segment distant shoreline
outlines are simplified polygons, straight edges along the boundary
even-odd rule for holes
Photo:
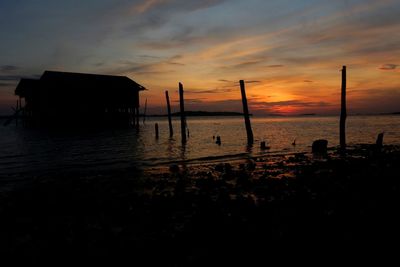
[[[390,113],[381,113],[377,115],[400,115],[400,112],[394,112]]]
[[[185,116],[191,117],[190,116],[194,117],[201,116],[243,116],[243,113],[237,112],[216,112],[198,111],[185,111]],[[145,116],[152,117],[165,117],[169,115],[165,114],[156,114],[154,115],[147,115]],[[176,113],[172,113],[171,116],[176,117],[180,116],[180,112],[174,112]],[[252,116],[252,114],[249,115]]]
[[[196,111],[186,111],[185,114],[188,117],[203,117],[201,116],[207,117],[207,116],[211,117],[215,116],[216,117],[243,116],[243,113],[237,112],[216,112]],[[333,114],[328,115],[313,113],[306,113],[302,114],[296,114],[290,115],[278,114],[274,114],[256,115],[250,114],[250,116],[263,117],[320,117],[318,116],[325,117],[335,117],[340,115],[338,114],[331,115]],[[393,112],[391,113],[387,113],[365,114],[348,114],[348,116],[379,116],[396,115],[400,115],[400,112]],[[167,117],[167,114],[152,114],[150,115],[146,115],[146,117]],[[181,112],[176,112],[171,114],[173,118],[174,117],[179,117]],[[143,116],[143,114],[140,115]]]
[[[237,112],[217,112],[197,111],[186,111],[185,114],[188,117],[230,117],[243,116],[243,113]],[[338,115],[325,115],[313,113],[305,113],[303,114],[286,115],[282,114],[273,114],[259,115],[256,117],[293,117],[312,116],[316,117],[320,116],[329,117],[340,116]],[[387,113],[365,114],[350,114],[347,116],[379,116],[396,115],[400,115],[400,112],[391,112]],[[167,114],[149,114],[145,117],[167,117]],[[14,115],[0,115],[0,119],[8,119]],[[173,118],[174,117],[179,117],[181,112],[176,112],[171,114]],[[140,114],[141,118],[144,114]],[[250,116],[254,116],[252,113]]]

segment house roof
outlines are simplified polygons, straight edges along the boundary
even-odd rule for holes
[[[119,91],[122,90],[137,90],[139,91],[146,90],[146,88],[125,76],[102,75],[96,74],[50,71],[45,71],[39,79],[21,79],[15,91],[15,94],[24,97],[41,88],[51,88],[58,91],[64,91],[66,90],[70,92],[77,91],[80,93],[107,93],[111,90]]]
[[[129,78],[125,76],[101,75],[97,74],[77,73],[68,72],[50,71],[45,71],[39,80],[44,83],[59,83],[60,85],[64,85],[68,84],[70,86],[75,85],[81,88],[99,88],[97,89],[106,88],[108,89],[113,88],[132,88],[136,89],[140,91],[146,88],[137,83]]]
[[[40,80],[36,79],[30,79],[22,78],[17,86],[15,90],[15,95],[17,95],[21,97],[25,97],[32,94],[33,92],[33,90],[37,90],[38,87],[39,89],[40,84]]]

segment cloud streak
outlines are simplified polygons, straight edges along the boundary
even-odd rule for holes
[[[17,75],[0,75],[0,81],[17,81],[21,79],[21,76]]]
[[[378,68],[381,70],[385,70],[385,71],[389,70],[389,71],[397,69],[400,66],[396,64],[384,64],[380,67]]]
[[[10,87],[14,85],[15,84],[10,83],[0,82],[0,87]]]
[[[216,94],[223,93],[232,92],[233,89],[229,88],[215,88],[217,89],[200,90],[185,90],[185,94]]]
[[[20,69],[19,68],[19,67],[12,65],[4,65],[0,66],[0,72],[6,73],[10,72],[14,72]]]

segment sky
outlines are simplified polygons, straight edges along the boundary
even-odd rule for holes
[[[348,110],[350,114],[363,113],[380,113],[400,111],[400,0],[162,0],[1,0],[0,8],[0,115],[10,114],[16,101],[14,90],[21,77],[39,77],[46,70],[92,73],[127,76],[149,89],[141,94],[141,106],[148,98],[148,112],[152,114],[166,114],[164,90],[169,90],[174,112],[178,110],[178,83],[182,81],[185,91],[185,105],[187,110],[228,111],[242,111],[239,80],[245,80],[250,112],[259,115],[277,114],[290,115],[307,113],[328,114],[338,114],[340,109],[341,67],[347,65],[348,93]]]

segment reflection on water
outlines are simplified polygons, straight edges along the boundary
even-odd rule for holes
[[[167,153],[167,157],[169,158],[173,158],[174,154],[174,149],[176,145],[175,144],[175,140],[173,138],[169,138],[166,144],[168,145],[166,145],[167,149],[166,151]]]
[[[250,154],[253,152],[253,145],[251,144],[247,144],[245,147],[245,151]]]
[[[255,138],[254,146],[247,146],[246,133],[242,117],[213,117],[187,118],[190,126],[190,136],[185,146],[180,141],[179,119],[172,120],[175,131],[175,138],[169,138],[168,122],[166,117],[149,118],[139,131],[133,129],[119,130],[110,130],[98,132],[92,131],[44,131],[32,129],[25,129],[12,125],[0,128],[0,175],[11,175],[22,172],[37,173],[51,171],[119,169],[128,168],[134,166],[149,166],[177,161],[218,159],[225,156],[240,157],[247,154],[254,155],[279,152],[297,152],[310,151],[310,147],[313,140],[322,138],[329,140],[329,146],[338,146],[339,117],[286,117],[252,118],[252,125]],[[400,116],[349,116],[347,124],[347,140],[349,144],[362,143],[374,143],[378,133],[385,131],[384,144],[400,144]],[[155,122],[159,124],[159,139],[155,139],[154,126]],[[260,141],[265,141],[271,150],[260,150]],[[221,136],[222,144],[218,146],[212,136]],[[296,146],[291,144],[296,138]]]
[[[186,161],[186,143],[181,143],[180,148],[180,155],[179,159],[184,161],[185,159]]]

